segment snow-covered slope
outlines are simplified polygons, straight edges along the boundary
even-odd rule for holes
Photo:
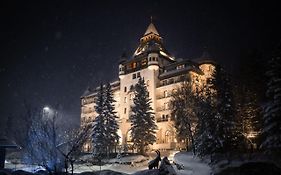
[[[183,164],[184,166],[183,170],[178,170],[176,169],[177,174],[180,175],[210,175],[211,173],[211,167],[206,164],[207,163],[202,162],[199,158],[193,157],[192,153],[190,152],[179,152],[175,154],[174,158],[174,162],[175,162],[178,164]]]

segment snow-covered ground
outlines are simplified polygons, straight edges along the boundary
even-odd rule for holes
[[[105,162],[109,163],[102,166],[94,165],[90,163],[76,164],[75,163],[74,170],[75,173],[79,173],[89,171],[110,170],[111,170],[128,174],[132,174],[138,171],[144,170],[147,169],[148,162],[149,158],[139,155],[133,155],[135,156],[122,157],[119,159],[112,159],[105,161]],[[35,172],[42,169],[44,169],[35,165],[28,165],[19,163],[15,164],[8,161],[6,161],[5,164],[5,168],[16,170],[22,170],[30,172]],[[133,162],[132,164],[128,164],[129,162]]]
[[[109,163],[102,166],[100,166],[89,164],[79,164],[75,166],[75,170],[74,172],[78,173],[88,171],[99,171],[100,169],[103,170],[111,170],[128,174],[136,173],[135,172],[147,169],[148,158],[140,155],[136,155],[134,156],[122,157],[119,159],[111,159],[107,161],[105,161]],[[132,164],[128,164],[129,162],[133,162]]]
[[[93,165],[89,163],[75,164],[75,168],[74,172],[77,173],[89,171],[110,170],[111,170],[128,174],[133,174],[139,171],[146,170],[148,169],[147,165],[149,160],[145,157],[138,155],[123,157],[120,159],[112,159],[108,160],[108,164],[101,166]],[[174,164],[173,166],[175,170],[178,175],[211,175],[211,168],[206,164],[198,159],[200,158],[193,157],[192,153],[186,152],[170,151],[168,155],[168,159],[171,163],[175,162],[179,164],[183,164],[184,166],[183,170],[178,170]],[[41,168],[37,166],[33,166],[21,164],[13,164],[6,161],[6,168],[17,170],[19,169],[31,172],[39,171]],[[127,163],[129,162],[135,162],[132,164],[121,164],[123,163]]]
[[[183,164],[184,166],[183,170],[179,170],[175,168],[176,171],[178,175],[210,175],[211,173],[211,167],[205,163],[203,162],[198,158],[193,156],[191,152],[179,152],[174,155],[174,161],[179,164]]]

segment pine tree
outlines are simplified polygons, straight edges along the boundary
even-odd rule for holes
[[[261,107],[258,105],[257,98],[256,94],[247,89],[245,89],[244,92],[241,92],[242,99],[243,100],[239,102],[239,111],[238,111],[241,118],[242,122],[241,132],[243,132],[247,138],[251,135],[255,134],[255,140],[252,139],[254,138],[248,138],[253,140],[249,140],[250,143],[247,143],[252,147],[253,142],[256,143],[257,143],[259,137],[258,133],[259,135],[261,128]]]
[[[111,85],[108,83],[105,88],[104,101],[104,116],[106,133],[107,149],[109,153],[115,145],[118,143],[119,137],[117,133],[117,132],[119,128],[117,121],[118,118],[115,111],[114,112],[115,108],[114,103],[115,101],[113,97],[113,93]]]
[[[138,149],[139,153],[144,154],[145,154],[145,147],[149,145],[149,144],[153,144],[156,140],[155,131],[157,127],[155,123],[155,119],[152,110],[151,103],[151,99],[149,99],[149,95],[147,89],[145,85],[144,79],[140,78],[138,82],[135,86],[135,96],[133,100],[134,103],[132,107],[132,114],[130,115],[132,135],[132,140],[134,144]]]
[[[281,53],[280,44],[277,51],[277,53],[272,59],[269,63],[269,70],[265,73],[268,77],[267,89],[266,94],[268,101],[264,109],[263,126],[262,135],[263,133],[264,139],[261,146],[269,152],[274,152],[276,151],[280,153],[281,145],[281,87],[281,72],[280,74],[281,67]]]
[[[217,126],[218,132],[217,138],[222,146],[222,152],[230,152],[238,148],[239,147],[239,143],[243,137],[242,138],[242,133],[240,133],[237,126],[238,126],[238,122],[235,113],[236,109],[235,107],[233,93],[232,86],[229,75],[219,66],[217,66],[214,72],[213,77],[211,80],[211,87],[216,93],[216,108]]]
[[[104,92],[103,85],[100,85],[100,88],[97,94],[97,99],[95,103],[95,110],[97,114],[93,122],[92,141],[93,142],[94,154],[98,155],[100,154],[104,154],[106,151],[106,145],[107,147],[106,138],[105,119],[104,108],[105,110],[104,103]]]
[[[218,129],[217,125],[218,119],[216,109],[214,102],[214,95],[211,91],[211,90],[208,84],[204,88],[204,96],[198,96],[197,105],[198,107],[196,111],[196,115],[198,118],[198,123],[196,127],[195,141],[196,151],[197,155],[202,156],[208,155],[212,155],[214,153],[220,152],[222,146],[219,139],[218,133]]]
[[[172,96],[171,102],[173,121],[174,119],[174,124],[176,131],[178,141],[179,140],[184,140],[186,144],[186,148],[188,149],[188,140],[192,141],[191,142],[191,146],[194,154],[195,154],[194,135],[195,130],[192,130],[193,126],[194,126],[197,119],[195,115],[195,111],[197,98],[195,92],[192,91],[192,85],[186,82],[183,82],[182,86],[179,88],[177,90]]]

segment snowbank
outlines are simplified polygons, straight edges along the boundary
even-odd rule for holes
[[[178,175],[210,175],[212,171],[210,166],[203,162],[198,158],[193,156],[191,152],[179,152],[175,154],[174,158],[174,162],[178,164],[182,164],[183,165],[183,169],[182,170],[178,170],[175,166],[175,169]]]

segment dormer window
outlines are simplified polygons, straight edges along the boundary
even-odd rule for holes
[[[137,63],[135,62],[132,63],[132,68],[136,68],[137,67]]]
[[[147,60],[145,59],[143,59],[141,63],[141,65],[145,66],[147,64]]]
[[[178,69],[182,69],[186,66],[183,64],[182,65],[178,65],[177,68]]]

